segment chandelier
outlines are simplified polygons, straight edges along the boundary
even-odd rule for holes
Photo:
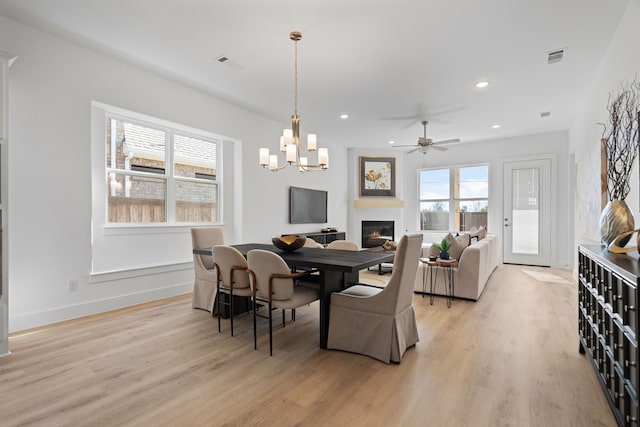
[[[306,149],[302,147],[300,140],[300,118],[297,113],[298,95],[298,42],[302,39],[302,34],[297,31],[292,31],[289,36],[294,42],[294,113],[292,117],[292,129],[284,129],[283,134],[280,138],[280,151],[286,154],[286,160],[283,166],[278,166],[278,154],[269,154],[269,149],[265,148],[260,148],[259,153],[261,166],[272,171],[277,171],[290,165],[299,168],[300,172],[328,169],[328,148],[318,148],[318,160],[317,164],[310,164],[306,156],[301,156],[303,150],[307,152],[312,152],[316,151],[316,134],[308,134],[307,139],[307,145]]]

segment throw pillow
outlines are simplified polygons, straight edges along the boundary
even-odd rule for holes
[[[432,244],[429,249],[428,255],[427,256],[429,257],[433,256],[438,257],[440,252],[436,246]]]
[[[471,235],[468,233],[464,233],[457,236],[456,239],[462,246],[466,247],[470,245]]]
[[[482,240],[482,239],[486,238],[487,233],[486,228],[485,229],[482,225],[479,229],[478,234],[478,240]]]
[[[468,245],[464,245],[459,242],[456,237],[455,237],[449,232],[446,237],[447,241],[452,245],[449,251],[450,258],[455,258],[453,259],[459,260],[461,255],[464,250]]]

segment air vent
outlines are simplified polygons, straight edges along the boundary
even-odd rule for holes
[[[561,50],[557,50],[549,52],[548,53],[548,64],[550,64],[562,61],[564,57],[565,51],[565,49],[559,49]]]
[[[228,61],[228,57],[227,57],[223,55],[215,59],[219,62],[222,63],[223,63],[227,61]]]
[[[545,118],[550,116],[551,114],[550,110],[545,112],[541,112],[540,115],[541,118]]]

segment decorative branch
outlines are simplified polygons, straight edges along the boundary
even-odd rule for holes
[[[607,108],[609,115],[607,124],[600,123],[603,127],[602,138],[606,145],[607,165],[607,191],[609,200],[625,200],[630,191],[629,180],[633,164],[637,156],[640,145],[639,132],[640,110],[640,83],[635,79],[630,83],[622,83],[615,94],[610,93]]]

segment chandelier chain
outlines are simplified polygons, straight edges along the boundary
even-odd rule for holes
[[[294,44],[294,113],[297,117],[298,95],[298,41],[296,40]]]

